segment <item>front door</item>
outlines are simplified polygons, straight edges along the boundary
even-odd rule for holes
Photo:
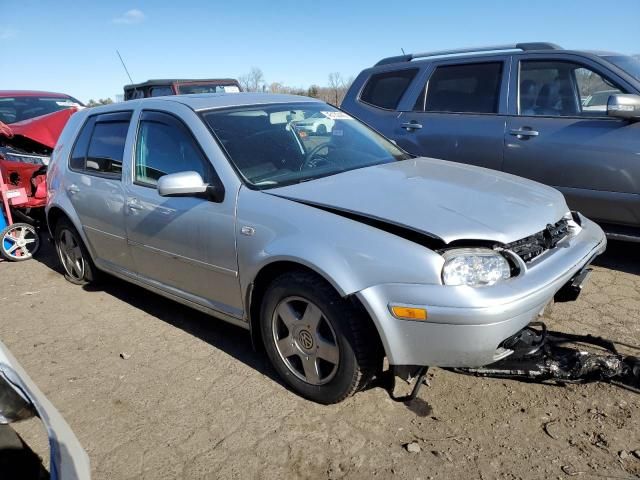
[[[505,118],[500,112],[506,112],[508,73],[508,63],[504,57],[492,57],[479,62],[444,61],[437,64],[421,91],[412,111],[403,112],[397,117],[393,137],[400,146],[413,154],[470,164],[498,170],[502,167],[503,142]]]
[[[610,94],[627,93],[623,87],[598,66],[568,59],[524,58],[519,61],[518,76],[512,84],[517,110],[509,117],[505,134],[504,171],[538,181],[557,188],[564,194],[570,207],[600,222],[636,226],[640,225],[640,130],[640,124],[607,117],[607,102]]]
[[[197,197],[161,197],[156,188],[158,179],[163,175],[186,171],[197,171],[207,183],[217,174],[188,127],[174,115],[157,111],[142,111],[139,122],[131,181],[127,184],[126,219],[128,238],[137,272],[143,281],[186,299],[227,314],[240,318],[242,311],[236,255],[234,215],[235,195],[230,191],[220,203]]]

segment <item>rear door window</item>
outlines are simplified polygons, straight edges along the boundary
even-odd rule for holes
[[[121,177],[124,149],[131,116],[131,112],[120,112],[99,115],[90,118],[83,128],[74,147],[70,161],[70,169],[82,171],[89,174],[98,174],[117,178]]]
[[[503,68],[503,62],[487,62],[470,64],[439,66],[430,77],[425,88],[426,95],[421,96],[424,102],[422,106],[419,101],[415,109],[419,111],[436,112],[469,113],[491,114],[498,112]]]
[[[402,97],[410,84],[417,74],[418,69],[405,69],[397,71],[381,73],[372,75],[365,86],[360,97],[361,101],[378,107],[391,110],[396,109]]]

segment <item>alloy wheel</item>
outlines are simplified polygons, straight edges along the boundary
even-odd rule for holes
[[[335,331],[319,307],[312,302],[302,297],[287,297],[280,301],[273,314],[272,325],[272,332],[277,352],[290,372],[301,380],[313,385],[323,385],[330,381],[335,375],[338,369],[340,356],[340,351]]]
[[[74,234],[69,229],[64,229],[60,231],[57,246],[58,254],[62,264],[67,274],[74,279],[78,281],[83,281],[85,274],[85,260],[80,246]]]

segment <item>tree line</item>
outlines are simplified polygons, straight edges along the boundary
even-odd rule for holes
[[[306,88],[290,86],[280,82],[267,82],[261,69],[257,67],[252,67],[248,73],[239,76],[238,80],[243,90],[249,92],[262,92],[301,95],[320,99],[328,103],[338,106],[340,105],[348,89],[353,81],[353,77],[345,78],[338,72],[333,72],[328,75],[327,85],[323,86],[314,84]]]

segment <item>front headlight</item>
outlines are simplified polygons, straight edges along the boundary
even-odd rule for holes
[[[499,253],[489,249],[479,248],[462,248],[449,250],[443,253],[445,261],[442,274],[442,278],[445,285],[464,285],[476,287],[492,285],[500,281],[507,279],[511,276],[511,268],[506,258]]]

